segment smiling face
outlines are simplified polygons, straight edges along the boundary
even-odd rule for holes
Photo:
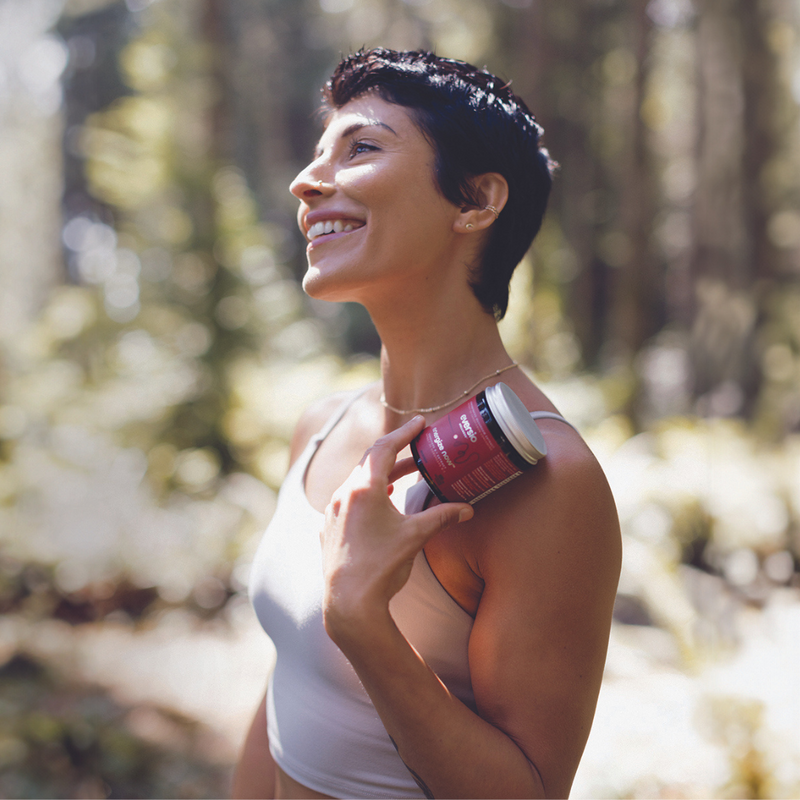
[[[290,190],[301,201],[297,221],[309,242],[307,250],[309,268],[302,285],[309,295],[320,299],[360,301],[369,307],[370,298],[388,298],[417,284],[447,279],[447,265],[458,261],[463,238],[458,229],[461,210],[441,196],[434,179],[434,151],[404,107],[386,102],[372,93],[358,97],[330,115],[313,160],[294,180]]]

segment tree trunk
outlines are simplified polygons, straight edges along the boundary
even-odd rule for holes
[[[619,122],[627,127],[627,141],[619,184],[620,196],[619,235],[624,246],[614,272],[613,295],[606,323],[607,337],[629,365],[643,343],[658,332],[664,323],[663,276],[652,243],[655,209],[654,173],[648,138],[648,131],[641,114],[645,98],[648,76],[648,57],[652,25],[646,11],[647,2],[638,0],[633,5],[630,22],[635,57],[636,71],[632,81],[627,118]]]
[[[770,200],[765,185],[765,168],[777,152],[775,87],[777,83],[777,61],[766,40],[771,13],[766,3],[747,0],[701,0],[697,38],[698,56],[698,107],[697,186],[694,211],[695,228],[692,271],[696,289],[692,347],[695,393],[701,413],[750,415],[759,392],[760,380],[756,339],[764,281],[775,275],[777,254],[768,235]]]

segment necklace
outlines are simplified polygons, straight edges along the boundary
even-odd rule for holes
[[[476,382],[453,399],[443,404],[427,408],[399,409],[389,404],[386,400],[384,392],[381,394],[380,403],[386,408],[398,414],[403,415],[414,413],[431,413],[442,409],[455,403],[465,397],[480,384],[488,379],[499,376],[501,374],[519,365],[516,361],[505,367],[496,370],[483,377]]]

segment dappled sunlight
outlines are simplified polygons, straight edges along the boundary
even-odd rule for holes
[[[217,4],[179,0],[15,0],[0,5],[0,260],[0,706],[0,795],[108,796],[220,796],[273,655],[246,598],[250,565],[286,472],[293,430],[307,405],[335,392],[357,389],[381,377],[370,322],[352,309],[308,300],[298,283],[305,264],[287,184],[313,146],[318,80],[350,42],[416,47],[496,65],[513,77],[547,127],[546,143],[561,164],[545,226],[513,277],[510,307],[500,327],[507,349],[584,436],[607,475],[621,517],[624,557],[606,670],[595,722],[574,787],[574,797],[786,797],[800,794],[800,287],[797,11],[770,6],[762,44],[775,60],[768,91],[757,93],[719,38],[720,85],[705,35],[722,31],[712,13],[688,2],[649,1],[636,21],[626,4],[600,3],[584,16],[569,4],[470,1],[300,0],[269,4]],[[754,97],[768,109],[744,118]]]

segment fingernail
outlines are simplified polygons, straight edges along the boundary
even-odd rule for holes
[[[412,418],[412,422],[415,422],[422,419],[423,423],[425,419],[423,415],[417,414]]]
[[[458,521],[459,523],[465,521],[469,519],[474,515],[472,509],[463,509],[459,512]]]

